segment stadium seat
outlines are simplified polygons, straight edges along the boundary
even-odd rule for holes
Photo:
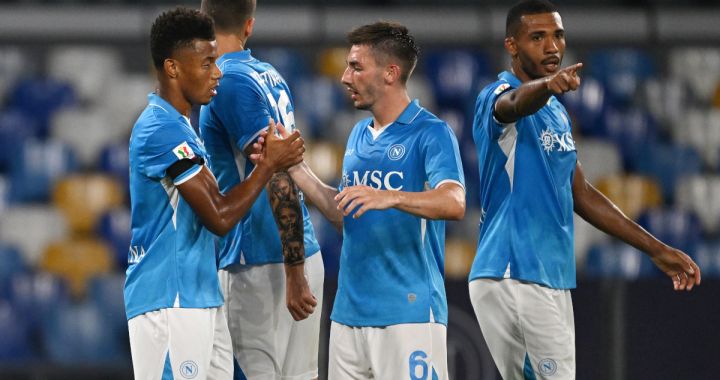
[[[586,136],[598,136],[602,135],[604,130],[603,122],[603,112],[606,106],[604,89],[599,80],[589,76],[583,76],[582,81],[582,85],[575,91],[568,92],[558,97],[561,102],[566,108],[574,122],[573,126],[575,131],[579,131]]]
[[[16,274],[26,272],[28,269],[27,265],[18,249],[10,245],[4,243],[0,240],[0,261],[3,265],[0,265],[0,299],[7,299],[10,294],[10,288],[11,278]]]
[[[650,178],[633,175],[621,175],[602,178],[595,184],[596,188],[611,200],[631,219],[636,220],[642,211],[648,208],[657,206],[662,204],[663,200],[661,190],[658,184]]]
[[[120,126],[105,113],[97,109],[89,112],[78,109],[67,109],[57,113],[51,122],[51,137],[70,146],[76,154],[79,162],[84,168],[95,169],[99,158],[100,152],[104,147],[112,143],[123,144],[127,143],[131,125]]]
[[[131,235],[131,227],[130,212],[128,208],[124,207],[116,207],[108,211],[100,217],[98,228],[99,235],[109,244],[113,251],[115,260],[117,264],[118,268],[126,268],[128,264],[128,250],[130,245]]]
[[[51,242],[64,238],[67,234],[67,223],[61,213],[52,206],[40,205],[19,205],[9,207],[0,218],[0,241],[17,247],[28,265],[33,266],[39,261],[47,245]]]
[[[583,272],[584,275],[593,278],[620,278],[630,280],[646,277],[656,277],[661,275],[660,271],[656,269],[650,258],[638,250],[624,243],[616,241],[598,244],[589,250]]]
[[[105,146],[100,153],[100,162],[99,167],[101,171],[114,177],[123,187],[127,189],[126,195],[129,195],[129,147],[127,142],[115,143]]]
[[[124,287],[125,275],[121,273],[111,273],[113,274],[102,275],[91,280],[89,290],[90,300],[96,305],[107,329],[111,329],[114,336],[119,340],[128,340],[127,321],[125,311],[124,296],[123,291]]]
[[[639,224],[660,240],[669,245],[679,249],[693,257],[697,247],[701,239],[701,228],[699,219],[694,213],[678,208],[661,207],[646,210],[638,219]]]
[[[637,108],[631,108],[623,109],[612,107],[608,107],[605,111],[603,116],[605,129],[604,130],[603,136],[608,138],[616,144],[622,154],[624,165],[626,170],[633,170],[635,161],[638,157],[638,152],[641,147],[647,144],[651,144],[656,142],[658,138],[657,133],[657,128],[654,122],[647,113]]]
[[[295,85],[298,80],[305,78],[311,75],[311,71],[308,59],[303,52],[292,48],[282,47],[252,49],[252,54],[261,61],[270,62],[286,81],[290,87],[291,91],[296,92]],[[332,80],[338,80],[338,77],[333,77]]]
[[[74,90],[68,83],[47,78],[30,78],[18,81],[10,91],[7,97],[8,106],[12,108],[20,111],[37,122],[37,133],[42,139],[48,135],[50,118],[60,109],[75,106],[78,102]]]
[[[455,108],[463,112],[473,107],[482,83],[487,83],[486,78],[494,79],[496,74],[492,69],[488,58],[481,51],[441,49],[428,51],[425,55],[424,64],[424,72],[431,83],[436,97],[436,102],[439,107]]]
[[[308,123],[306,126],[302,125],[296,125],[303,133],[308,134],[312,137],[325,137],[331,132],[327,130],[332,125],[330,122],[332,116],[339,110],[345,107],[347,96],[343,91],[338,80],[320,76],[310,76],[298,80],[294,91],[293,98],[295,105],[296,115],[301,115]],[[348,126],[338,126],[338,128],[351,128],[354,123]]]
[[[620,106],[630,105],[646,79],[656,76],[656,66],[653,58],[643,51],[638,49],[623,48],[598,51],[590,54],[586,70],[587,74],[599,80],[606,90],[607,100],[612,104]]]
[[[71,304],[60,307],[54,311],[48,320],[43,326],[44,348],[49,360],[56,363],[66,365],[115,364],[123,357],[120,348],[120,343],[114,335],[112,329],[108,329],[98,307],[91,302],[79,304]]]
[[[617,147],[613,142],[601,139],[591,138],[576,140],[578,159],[582,163],[583,172],[586,178],[590,183],[594,183],[602,178],[621,174],[623,170],[623,164],[621,155]]]
[[[695,213],[699,218],[704,231],[708,235],[714,235],[720,232],[720,176],[715,175],[709,176],[696,175],[685,179],[677,184],[676,197],[676,205],[681,208]]]
[[[699,101],[703,104],[709,104],[712,102],[720,76],[720,49],[707,47],[684,47],[672,49],[669,54],[669,68],[672,76],[680,79],[688,84],[695,100]],[[700,72],[705,74],[701,75],[695,74]]]
[[[80,299],[86,294],[89,280],[96,276],[108,273],[115,267],[110,248],[103,241],[92,238],[72,238],[55,242],[49,245],[40,263],[40,268],[56,275],[68,282],[72,296]]]
[[[432,112],[438,111],[438,109],[431,83],[425,76],[419,75],[413,75],[408,80],[407,84],[408,94],[411,99],[419,99],[422,106]]]
[[[343,147],[335,144],[323,142],[319,140],[308,145],[308,149],[305,155],[305,159],[307,163],[321,180],[327,183],[333,181],[341,176],[344,153]]]
[[[7,302],[0,300],[0,335],[1,339],[0,348],[0,365],[5,364],[9,364],[16,365],[20,362],[32,359],[34,355],[30,343],[27,325],[24,316],[14,310],[11,305]]]
[[[663,76],[663,77],[648,78],[643,88],[643,102],[645,107],[665,132],[672,133],[676,130],[682,128],[681,121],[689,103],[689,90],[686,83],[679,78]],[[583,87],[585,84],[583,78]]]
[[[691,108],[684,112],[683,120],[675,125],[672,130],[673,141],[678,144],[691,146],[697,150],[701,155],[705,166],[716,170],[720,165],[720,110],[715,109],[695,108]]]
[[[49,273],[41,272],[27,272],[23,273],[16,273],[11,279],[9,300],[18,312],[23,315],[32,333],[37,331],[48,316],[59,307],[70,302],[70,297],[67,284],[57,277]]]
[[[347,66],[346,60],[348,53],[348,49],[345,47],[331,47],[322,50],[317,56],[316,63],[315,65],[318,73],[333,80],[339,80],[342,76]]]
[[[638,154],[634,166],[638,173],[654,178],[661,187],[663,193],[663,197],[666,201],[674,199],[675,186],[678,181],[682,181],[683,177],[691,176],[700,173],[702,167],[702,163],[698,154],[690,147],[684,147],[667,144],[652,144],[650,143],[637,147]]]
[[[3,149],[0,149],[0,172],[7,172],[11,169],[13,161],[17,159],[19,154],[19,149],[25,141],[38,135],[39,127],[37,120],[16,109],[8,109],[0,112],[0,139],[3,143]]]
[[[108,78],[117,77],[121,71],[121,58],[119,52],[112,48],[77,45],[75,46],[56,46],[48,53],[47,62],[49,75],[53,78],[71,83],[81,99],[87,102],[93,102],[103,96],[106,89]]]
[[[75,170],[77,166],[74,153],[69,147],[61,142],[53,141],[39,141],[34,139],[25,141],[21,146],[18,154],[12,164],[10,172],[10,202],[45,202],[49,200],[51,190],[57,179]]]
[[[108,210],[123,204],[124,188],[118,181],[108,175],[96,174],[77,174],[60,179],[56,184],[53,190],[52,200],[55,205],[66,217],[72,232],[81,234],[85,234],[95,230],[99,217]]]
[[[113,140],[127,142],[129,138],[132,127],[140,114],[144,109],[148,102],[147,95],[155,90],[153,79],[147,75],[131,74],[120,74],[115,77],[107,79],[106,90],[103,95],[97,102],[95,110],[105,116],[105,123],[101,125],[101,129],[113,137]]]
[[[574,221],[574,248],[577,268],[584,268],[588,253],[591,247],[600,244],[610,241],[610,236],[599,230],[584,220],[576,214],[573,215]]]
[[[701,242],[698,246],[694,257],[696,262],[701,269],[703,279],[712,278],[716,279],[720,277],[720,241],[716,240],[708,241]]]
[[[4,104],[6,94],[16,81],[29,71],[27,66],[29,61],[20,49],[13,47],[2,47],[0,50],[0,104]]]

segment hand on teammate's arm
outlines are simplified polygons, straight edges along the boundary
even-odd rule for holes
[[[576,90],[580,86],[581,82],[578,72],[582,67],[583,63],[578,63],[565,68],[552,75],[524,83],[519,88],[508,91],[500,96],[495,103],[494,114],[498,120],[504,123],[511,123],[525,116],[533,114],[544,107],[551,95],[563,93]]]
[[[369,210],[381,210],[391,208],[395,208],[424,218],[431,219],[460,220],[464,217],[465,207],[465,193],[463,188],[455,183],[444,183],[435,189],[419,192],[408,192],[389,190],[380,190],[364,185],[353,186],[344,188],[335,198],[337,202],[337,208],[346,216],[355,211],[353,218],[359,218]]]
[[[606,197],[586,181],[579,161],[576,165],[575,175],[573,181],[573,189],[574,211],[584,219],[599,229],[617,238],[646,253],[660,270],[672,279],[674,290],[690,290],[701,282],[701,271],[695,262],[685,253],[661,242],[629,218]]]

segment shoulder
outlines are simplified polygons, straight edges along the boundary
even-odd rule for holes
[[[413,122],[418,131],[424,135],[438,135],[454,134],[447,122],[439,118],[431,112],[423,108],[416,118]]]

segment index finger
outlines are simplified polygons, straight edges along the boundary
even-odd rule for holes
[[[276,125],[273,119],[271,117],[269,120],[267,134],[269,135],[267,136],[274,135],[276,131]]]
[[[563,69],[564,71],[571,72],[574,74],[583,67],[583,63],[576,63],[576,64],[569,66]]]

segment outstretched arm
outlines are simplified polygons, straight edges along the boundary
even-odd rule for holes
[[[389,190],[378,190],[365,185],[347,187],[334,198],[338,203],[337,209],[342,211],[343,215],[347,216],[355,210],[354,218],[360,218],[367,210],[381,210],[391,208],[395,208],[423,218],[432,219],[461,220],[464,216],[465,208],[465,191],[459,184],[452,182],[447,182],[434,189],[420,192],[408,192]]]
[[[675,290],[690,290],[701,282],[701,271],[694,261],[685,253],[661,242],[636,223],[630,219],[607,198],[590,184],[585,179],[581,166],[578,160],[576,167],[573,184],[574,211],[584,219],[599,229],[621,240],[646,253],[658,267],[662,271],[672,279]]]
[[[289,173],[306,196],[336,228],[338,231],[342,231],[343,220],[343,216],[341,212],[337,207],[337,203],[334,197],[338,194],[338,190],[326,184],[320,180],[304,161],[288,170]]]
[[[499,121],[505,123],[511,123],[522,117],[533,114],[542,108],[547,102],[551,95],[556,94],[560,94],[577,89],[580,85],[580,78],[576,72],[582,67],[582,62],[577,64],[564,68],[553,75],[527,82],[522,84],[519,88],[508,91],[500,96],[495,104],[494,114]]]

